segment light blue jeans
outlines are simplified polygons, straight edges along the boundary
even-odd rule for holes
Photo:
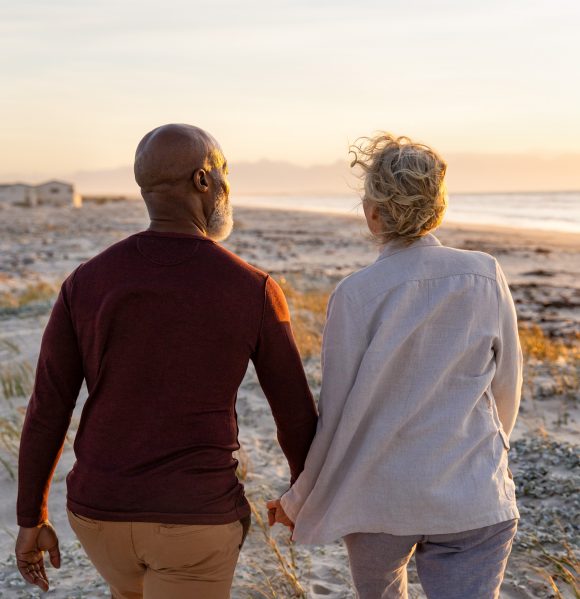
[[[358,599],[407,599],[407,565],[414,551],[418,576],[428,599],[497,599],[517,527],[517,520],[510,520],[490,526],[458,533],[420,536],[398,536],[380,533],[354,533],[344,537],[349,557],[352,575]]]

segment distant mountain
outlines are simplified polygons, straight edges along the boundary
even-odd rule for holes
[[[580,190],[580,154],[564,154],[556,157],[516,154],[470,154],[459,153],[446,155],[448,166],[447,183],[450,192],[537,191]],[[360,184],[345,161],[338,161],[325,165],[301,166],[281,161],[262,160],[257,162],[241,162],[230,165],[230,180],[233,195],[254,194],[348,194]],[[119,168],[77,172],[64,178],[74,182],[79,192],[86,195],[97,194],[123,194],[129,196],[139,196],[139,190],[134,180],[131,166]]]
[[[279,161],[262,160],[258,162],[245,162],[234,164],[230,169],[230,178],[233,192],[240,194],[272,194],[276,193],[291,194],[346,194],[357,182],[346,162],[340,161],[325,165],[316,165],[306,167]]]
[[[233,194],[300,194],[343,194],[349,191],[348,185],[356,182],[349,171],[348,164],[340,161],[330,164],[305,167],[285,162],[262,160],[258,162],[241,162],[229,166],[230,174],[229,179]],[[79,171],[69,176],[75,183],[79,192],[86,195],[111,193],[132,196],[139,196],[139,189],[134,180],[132,167],[122,167],[115,169],[107,169],[91,171]]]

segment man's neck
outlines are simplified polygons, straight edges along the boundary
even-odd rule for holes
[[[152,219],[148,229],[150,231],[168,233],[169,232],[205,236],[207,235],[204,230],[193,222],[189,221],[161,219]]]

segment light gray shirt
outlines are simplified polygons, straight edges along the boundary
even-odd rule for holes
[[[518,412],[522,382],[522,359],[514,304],[504,275],[497,261],[488,254],[445,247],[431,233],[407,247],[398,242],[388,242],[376,262],[342,280],[330,297],[322,347],[323,378],[320,399],[318,428],[302,474],[281,500],[285,511],[295,522],[294,541],[321,545],[353,532],[383,532],[398,535],[444,534],[474,529],[519,517],[512,480],[507,465],[508,440]]]

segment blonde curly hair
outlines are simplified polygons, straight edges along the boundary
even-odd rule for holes
[[[400,239],[409,245],[440,225],[447,207],[447,195],[444,180],[447,166],[444,160],[431,148],[423,144],[417,143],[404,136],[396,137],[386,132],[382,132],[371,138],[364,137],[357,140],[350,148],[350,153],[355,155],[350,167],[360,166],[364,183],[364,192],[363,201],[373,202],[378,208],[383,228],[380,234],[374,236],[377,242],[383,244],[394,239]]]

